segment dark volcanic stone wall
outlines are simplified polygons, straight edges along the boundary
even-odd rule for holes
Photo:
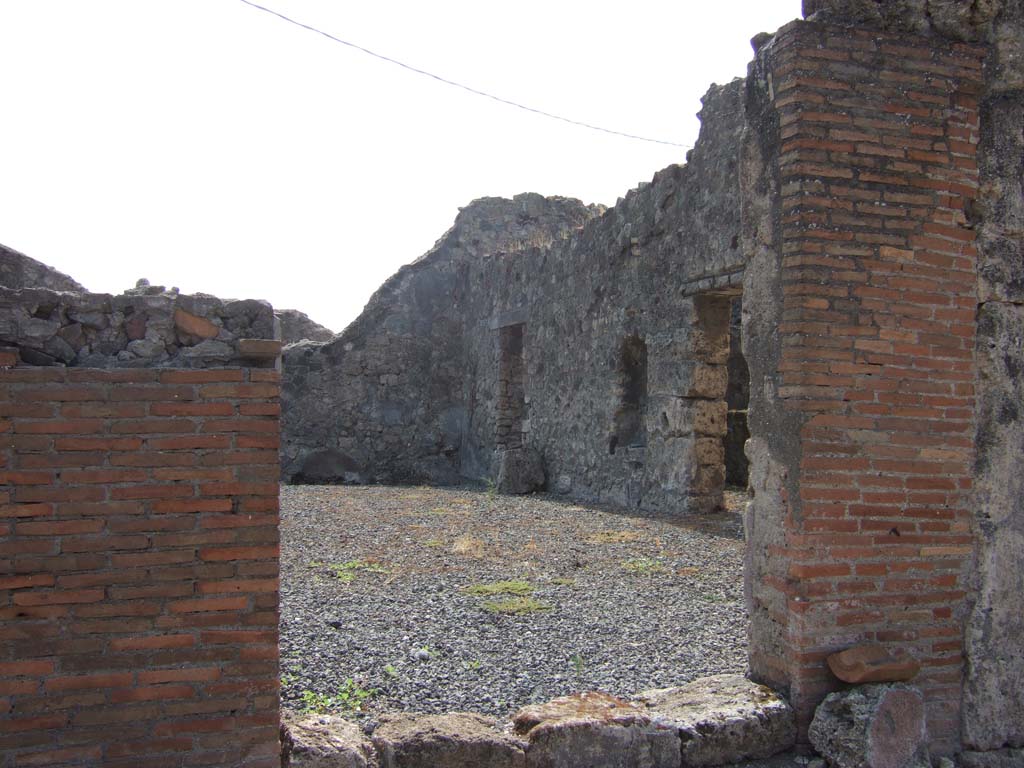
[[[86,292],[85,288],[70,277],[42,263],[8,247],[0,245],[0,285],[13,289],[30,288],[40,288],[56,291]]]
[[[282,452],[283,478],[299,482],[458,482],[462,477],[461,453],[472,404],[463,399],[463,382],[468,370],[463,352],[468,319],[461,308],[467,288],[468,265],[493,253],[511,253],[525,247],[545,246],[575,230],[601,210],[575,201],[526,193],[512,200],[480,199],[461,211],[454,225],[425,256],[401,269],[376,292],[359,318],[329,343],[300,342],[285,349],[283,402],[285,430]]]
[[[317,323],[304,313],[298,310],[290,309],[279,310],[275,309],[274,313],[281,325],[281,339],[284,344],[290,344],[305,340],[326,342],[331,340],[335,335],[333,331]]]
[[[688,495],[704,509],[720,494],[727,330],[713,339],[695,331],[699,319],[693,296],[708,289],[736,290],[744,262],[738,247],[739,219],[737,153],[742,125],[742,82],[712,89],[704,101],[702,134],[686,165],[669,167],[607,211],[563,199],[524,195],[511,200],[486,199],[469,205],[434,250],[387,281],[354,324],[328,344],[299,343],[286,350],[284,477],[301,481],[452,481],[496,476],[502,329],[521,326],[524,375],[517,427],[526,446],[541,453],[550,488],[582,498],[653,507],[686,508]],[[643,398],[647,415],[637,418],[626,444],[611,444],[619,436],[627,397]],[[623,346],[628,340],[646,356],[643,380],[623,368]],[[706,365],[695,358],[695,344],[707,342]]]
[[[523,323],[527,411],[525,444],[541,452],[550,488],[584,499],[680,511],[708,496],[697,488],[720,489],[722,478],[701,475],[701,466],[721,465],[721,434],[701,440],[694,426],[706,377],[723,390],[705,401],[722,411],[711,426],[724,428],[724,356],[716,362],[723,369],[712,376],[695,354],[698,318],[693,296],[712,286],[727,289],[737,281],[744,262],[737,246],[738,220],[737,150],[742,126],[741,81],[711,91],[705,101],[701,138],[685,166],[671,166],[571,237],[547,249],[525,249],[514,254],[490,254],[471,263],[460,309],[471,320],[465,339],[465,402],[473,404],[462,454],[463,475],[488,476],[495,472],[494,408],[498,383],[498,328]],[[623,406],[628,402],[627,344],[642,345],[646,351],[644,410],[639,428],[625,444],[620,433]],[[718,340],[720,357],[728,352],[727,336]],[[701,461],[697,452],[712,453],[715,461]]]

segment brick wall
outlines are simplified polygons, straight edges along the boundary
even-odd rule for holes
[[[821,696],[838,685],[823,662],[826,655],[856,642],[873,641],[907,646],[924,664],[917,682],[926,693],[929,729],[939,747],[949,750],[958,742],[964,604],[972,545],[969,507],[973,432],[976,253],[967,214],[977,189],[978,94],[981,82],[981,49],[910,36],[865,32],[798,22],[781,31],[767,53],[771,97],[778,120],[782,307],[777,400],[798,419],[799,447],[787,469],[797,498],[786,498],[785,538],[768,554],[788,564],[773,587],[785,594],[783,657],[770,661],[785,670],[804,728]]]
[[[117,370],[14,368],[0,371],[0,766],[58,765],[151,766],[278,766],[278,495],[279,373],[268,369]]]

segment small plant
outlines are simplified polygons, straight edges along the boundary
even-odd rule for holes
[[[398,677],[398,670],[394,665],[389,663],[384,666],[383,669],[385,675],[391,678],[395,678]]]
[[[479,558],[483,556],[484,548],[484,541],[467,534],[459,537],[454,542],[452,548],[452,553],[474,558]]]
[[[621,562],[621,567],[628,572],[637,575],[651,575],[665,573],[668,571],[665,565],[651,558],[641,557],[643,558],[632,558]]]
[[[730,602],[729,598],[725,596],[716,594],[705,594],[703,593],[698,595],[699,599],[705,602],[713,604],[718,604]]]
[[[315,692],[307,689],[301,692],[304,712],[311,714],[325,714],[331,711],[336,711],[345,714],[352,714],[362,711],[363,704],[374,695],[375,691],[362,688],[352,678],[348,678],[339,690],[332,695]]]
[[[320,561],[311,561],[308,567],[319,569],[325,568],[333,576],[343,582],[350,583],[356,578],[358,572],[384,574],[390,571],[379,563],[358,559],[340,563],[330,563],[326,564]]]
[[[285,673],[281,674],[280,683],[282,687],[286,687],[292,684],[297,680],[297,676],[291,673]]]
[[[444,544],[443,540],[435,538],[425,540],[424,545],[432,548],[443,548]]]
[[[488,477],[483,477],[485,478],[481,478],[486,488],[486,493],[488,497],[493,498],[497,495],[497,488],[496,484],[494,480]]]
[[[482,663],[478,660],[471,660],[464,663],[464,667],[468,670],[475,671],[481,669]]]
[[[572,660],[574,667],[578,687],[582,687],[582,679],[584,667],[584,660],[581,654],[578,652],[573,655]]]
[[[551,610],[552,606],[543,603],[530,597],[511,597],[498,601],[487,601],[483,603],[484,609],[493,613],[517,615],[542,611]]]
[[[507,580],[488,583],[473,584],[462,590],[467,594],[482,596],[508,595],[525,596],[533,593],[534,587],[527,582],[522,580]]]

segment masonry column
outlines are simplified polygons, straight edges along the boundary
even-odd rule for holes
[[[857,30],[819,23],[793,22],[760,51],[748,87],[746,243],[753,255],[747,278],[749,338],[745,340],[751,368],[751,474],[756,496],[749,518],[748,594],[751,607],[751,666],[755,676],[789,688],[804,733],[815,706],[837,684],[823,661],[829,653],[859,642],[893,643],[909,649],[924,665],[915,683],[925,691],[931,740],[942,752],[958,745],[966,583],[972,547],[969,502],[973,430],[976,254],[968,214],[977,190],[978,95],[983,50],[930,38]]]

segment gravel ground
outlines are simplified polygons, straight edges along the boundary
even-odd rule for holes
[[[744,494],[727,493],[730,511],[691,522],[572,504],[546,496],[506,497],[480,490],[394,487],[282,486],[281,643],[284,707],[353,711],[361,698],[363,716],[398,710],[425,712],[470,711],[504,717],[523,705],[580,690],[595,689],[626,696],[647,688],[677,685],[704,675],[746,670],[746,618],[742,586],[743,543],[738,512]],[[468,588],[516,579],[533,609],[519,614],[497,612],[494,604],[517,596],[470,594]]]

